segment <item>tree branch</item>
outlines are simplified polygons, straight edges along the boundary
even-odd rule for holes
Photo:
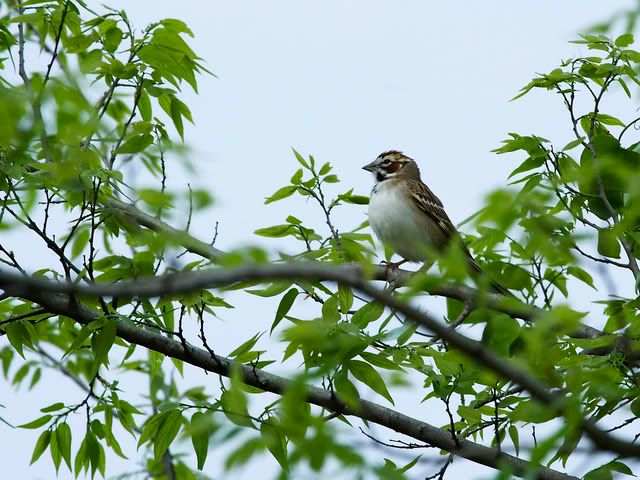
[[[531,321],[537,316],[547,312],[534,306],[523,303],[516,304],[513,298],[506,300],[504,296],[497,293],[483,292],[465,285],[444,282],[440,284],[427,286],[424,290],[432,295],[441,296],[462,301],[472,309],[482,306],[527,321]],[[157,218],[143,212],[134,205],[125,203],[115,199],[110,199],[107,206],[115,212],[124,213],[128,219],[142,226],[172,238],[188,251],[210,260],[214,263],[218,263],[227,253],[195,238],[183,231],[174,228]],[[398,286],[406,285],[415,272],[399,269],[392,270],[382,266],[371,266],[367,269],[358,263],[342,263],[340,268],[350,272],[354,275],[363,275],[364,271],[370,272],[372,280],[391,282]],[[593,339],[605,335],[602,331],[586,325],[582,325],[574,332],[569,335],[574,338],[585,339]]]
[[[232,268],[192,271],[157,277],[151,277],[105,285],[97,284],[87,286],[71,283],[54,282],[46,279],[4,272],[0,272],[0,287],[12,295],[26,298],[44,305],[34,298],[42,294],[55,294],[118,297],[150,297],[191,292],[197,290],[232,285],[242,281],[267,280],[315,280],[341,282],[400,313],[410,320],[428,329],[486,368],[523,387],[536,399],[558,414],[565,414],[568,408],[575,409],[560,391],[552,391],[535,377],[506,359],[497,355],[480,343],[458,333],[436,319],[405,302],[371,285],[367,278],[353,271],[344,270],[317,262],[282,264],[249,265]],[[595,422],[584,417],[580,422],[582,429],[601,450],[615,452],[624,456],[640,456],[640,445],[626,442],[613,437],[597,427]]]
[[[523,477],[535,470],[537,479],[554,480],[578,480],[576,477],[539,465],[535,465],[506,453],[498,452],[494,449],[468,440],[460,440],[457,447],[449,432],[370,401],[361,400],[355,408],[351,408],[337,398],[335,392],[309,385],[306,388],[306,402],[344,415],[355,416],[367,421],[372,422],[472,461],[496,469],[508,465],[516,475]],[[284,394],[290,384],[289,380],[254,367],[237,363],[225,357],[219,356],[188,344],[167,338],[157,333],[141,329],[117,320],[117,335],[125,340],[214,373],[229,377],[232,370],[240,372],[246,384],[278,395]],[[28,298],[53,313],[72,318],[80,324],[86,325],[102,317],[100,313],[75,302],[71,297],[63,294],[55,294],[34,290],[29,293]]]
[[[116,199],[110,199],[107,203],[107,209],[111,209],[116,214],[125,214],[128,220],[132,221],[139,225],[147,228],[153,231],[160,232],[172,239],[190,252],[208,259],[215,263],[223,257],[226,253],[209,244],[193,237],[186,232],[172,227],[161,220],[142,211],[133,205],[122,202]]]

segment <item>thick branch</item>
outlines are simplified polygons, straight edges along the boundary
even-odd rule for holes
[[[355,409],[349,407],[338,399],[333,392],[313,386],[307,386],[307,402],[325,408],[343,415],[355,416],[367,421],[372,422],[450,452],[456,455],[489,467],[498,469],[508,465],[516,475],[523,477],[535,470],[537,479],[560,480],[577,480],[576,477],[539,465],[535,465],[513,456],[468,440],[459,440],[459,445],[455,444],[450,433],[434,426],[372,402],[361,400]],[[128,342],[142,346],[205,370],[229,377],[232,369],[240,371],[246,384],[280,395],[286,391],[290,384],[289,380],[253,367],[236,363],[228,358],[219,356],[188,344],[173,340],[156,333],[118,321],[117,335]],[[84,325],[88,324],[101,317],[101,314],[75,302],[67,295],[34,290],[28,296],[29,300],[39,304],[51,312],[71,318]]]
[[[335,281],[351,287],[393,309],[412,321],[428,329],[486,368],[523,387],[536,399],[558,414],[564,414],[570,405],[561,393],[552,391],[535,377],[506,359],[495,354],[480,343],[458,333],[431,316],[375,287],[363,276],[320,263],[249,265],[235,268],[194,271],[105,285],[97,284],[87,286],[70,283],[53,282],[45,279],[4,272],[0,272],[0,287],[10,294],[33,300],[34,296],[47,293],[54,294],[118,297],[151,297],[190,292],[201,289],[233,285],[239,282],[258,280],[312,280]],[[581,427],[600,449],[615,452],[624,456],[640,456],[640,446],[620,440],[604,432],[591,420],[584,418],[581,422]]]
[[[438,285],[427,286],[424,290],[431,294],[459,300],[468,304],[473,308],[483,306],[529,322],[537,316],[546,313],[542,309],[522,303],[516,304],[513,298],[505,301],[505,297],[497,293],[481,292],[476,289],[463,285],[444,282]],[[214,263],[218,262],[225,254],[225,252],[195,238],[184,231],[175,229],[157,218],[143,212],[133,205],[112,199],[108,203],[109,207],[116,211],[126,214],[127,218],[142,226],[154,231],[167,235],[189,251],[210,260]],[[415,272],[400,269],[396,270],[391,270],[383,266],[370,266],[371,279],[375,280],[391,282],[398,286],[402,286],[406,284]],[[586,325],[582,325],[569,335],[574,338],[591,339],[603,336],[604,332]],[[343,263],[339,268],[350,274],[362,276],[364,268],[360,263]]]

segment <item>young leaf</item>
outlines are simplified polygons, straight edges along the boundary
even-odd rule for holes
[[[64,423],[59,424],[55,432],[56,443],[60,452],[61,457],[65,462],[71,471],[71,430],[69,426],[66,422],[62,422]]]
[[[255,234],[261,236],[273,238],[277,238],[284,237],[292,233],[293,229],[292,225],[284,224],[280,225],[258,229],[254,231]]]
[[[19,425],[18,428],[33,429],[39,428],[40,427],[46,424],[51,420],[52,416],[48,414],[47,414],[25,424]]]
[[[306,161],[296,150],[292,148],[294,155],[296,159],[304,168],[309,169],[310,169],[309,165]]]
[[[88,243],[90,237],[90,233],[89,229],[84,228],[77,232],[72,244],[71,253],[71,258],[76,258],[84,249]]]
[[[342,284],[338,284],[338,297],[339,301],[340,309],[343,314],[346,314],[350,309],[353,304],[353,293],[350,287],[348,287]]]
[[[232,422],[237,425],[243,427],[254,427],[252,419],[250,418],[247,406],[247,400],[242,391],[238,388],[232,388],[234,389],[224,391],[220,398],[224,411],[225,416]]]
[[[284,471],[288,471],[288,465],[286,441],[284,436],[278,427],[268,420],[261,423],[260,428],[261,437],[267,448],[278,462]]]
[[[44,452],[49,445],[51,436],[51,431],[45,430],[39,437],[34,448],[30,464],[32,464],[37,461]]]
[[[351,318],[351,322],[361,328],[364,328],[370,323],[377,320],[382,314],[384,311],[384,305],[377,302],[369,302],[363,306],[354,313]]]
[[[274,194],[269,197],[267,197],[264,203],[269,204],[279,200],[281,200],[290,196],[297,191],[297,186],[293,185],[289,185],[281,188],[274,193]]]
[[[623,48],[633,44],[634,40],[634,36],[633,35],[629,33],[625,33],[616,38],[615,43],[616,46]]]
[[[116,338],[117,322],[111,318],[107,318],[104,323],[101,329],[92,336],[92,348],[94,359],[92,374],[95,375],[102,364],[108,364],[108,354]]]
[[[202,470],[204,466],[208,452],[210,433],[210,428],[208,428],[209,417],[205,414],[201,412],[196,412],[192,417],[190,423],[191,436],[193,445],[197,460],[197,466],[198,470]]]
[[[370,365],[364,362],[356,360],[351,360],[346,363],[349,370],[354,377],[388,400],[390,403],[394,404],[393,400],[380,374]]]
[[[298,294],[298,289],[292,288],[283,296],[279,304],[277,309],[275,318],[270,330],[271,334],[273,331],[280,322],[287,314],[291,308]]]
[[[610,229],[603,229],[598,231],[598,238],[597,249],[600,254],[606,257],[613,258],[620,258],[621,247],[616,234]]]
[[[157,432],[154,441],[154,455],[156,460],[159,460],[164,454],[179,432],[182,424],[182,415],[180,411],[176,409],[171,409],[160,414]]]
[[[592,276],[588,272],[581,268],[574,266],[569,266],[567,269],[567,273],[578,279],[584,283],[595,289],[594,283]]]
[[[519,433],[517,428],[514,424],[509,427],[509,435],[514,446],[516,452],[516,456],[519,455]]]
[[[356,408],[359,402],[360,398],[358,391],[354,385],[349,379],[345,370],[340,370],[335,376],[333,382],[336,391],[342,400],[346,402],[351,408]]]

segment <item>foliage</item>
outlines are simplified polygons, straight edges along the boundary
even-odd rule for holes
[[[512,133],[495,152],[525,156],[511,174],[511,186],[488,194],[486,206],[474,216],[475,231],[464,238],[491,278],[513,291],[522,302],[486,295],[482,288],[455,290],[466,274],[455,251],[438,259],[438,268],[399,284],[392,271],[376,269],[374,243],[365,223],[337,227],[333,211],[367,204],[368,198],[342,186],[332,166],[294,151],[295,171],[264,203],[287,202],[293,210],[302,201],[316,204],[319,217],[307,219],[295,210],[276,226],[255,225],[262,246],[288,245],[276,258],[261,247],[222,252],[192,236],[167,224],[186,211],[189,219],[211,203],[210,193],[167,184],[167,165],[183,169],[189,161],[181,142],[192,113],[180,99],[181,88],[197,89],[198,75],[211,74],[188,45],[193,32],[179,19],[162,19],[137,33],[124,12],[105,7],[98,14],[79,0],[31,0],[9,3],[0,21],[0,187],[2,198],[0,226],[7,236],[0,243],[2,268],[79,286],[138,280],[140,284],[170,273],[247,272],[246,277],[207,289],[171,290],[156,298],[132,292],[126,297],[54,294],[8,285],[0,303],[0,354],[5,382],[33,389],[48,369],[58,370],[84,389],[82,397],[70,404],[52,396],[23,428],[34,430],[33,464],[48,453],[54,466],[82,477],[107,476],[110,458],[133,458],[137,452],[120,446],[128,435],[135,437],[147,477],[192,479],[212,469],[210,454],[218,449],[225,455],[224,470],[240,468],[258,455],[270,455],[281,479],[302,473],[344,471],[351,478],[410,478],[426,468],[430,445],[522,477],[544,466],[581,474],[589,479],[612,478],[613,472],[632,474],[624,459],[599,444],[601,465],[590,472],[576,472],[568,460],[587,444],[585,419],[629,436],[640,413],[636,367],[638,359],[638,265],[640,254],[640,142],[633,136],[638,119],[623,120],[603,110],[604,100],[618,89],[633,98],[640,56],[629,33],[611,39],[601,34],[584,35],[577,41],[590,55],[563,61],[559,67],[530,81],[515,98],[540,90],[556,93],[567,109],[568,139],[559,139],[562,149],[540,136]],[[434,409],[442,414],[439,445],[417,419],[410,419],[402,441],[394,444],[376,439],[370,424],[390,425],[365,415],[366,397],[393,410],[396,400],[404,410],[408,391],[416,413]],[[448,299],[445,319],[450,329],[481,340],[468,349],[451,346],[450,337],[424,330],[389,306],[393,301],[416,304],[425,290]],[[232,349],[217,340],[219,314],[250,296],[259,297],[275,312],[264,317],[263,328]],[[267,281],[250,276],[251,266],[283,263],[302,269],[311,261],[349,273],[350,282],[330,282],[297,274]],[[181,376],[188,369],[197,377],[196,346],[213,360],[220,385],[201,375],[194,386]],[[37,266],[10,238],[35,238],[51,258]],[[614,274],[623,294],[614,296],[593,277],[596,267]],[[565,403],[546,403],[525,385],[531,377]],[[394,286],[373,302],[364,290],[382,276]],[[587,290],[602,308],[586,313],[571,307]],[[492,447],[484,458],[465,453],[466,440]],[[485,359],[497,358],[518,374],[508,377],[498,374]],[[288,383],[258,382],[265,369],[289,376]],[[370,437],[387,458],[375,462],[362,445]],[[146,343],[124,339],[124,325],[146,334]],[[122,386],[130,379],[146,388],[143,395],[131,394]],[[406,460],[394,446],[420,450]],[[506,451],[529,462],[523,470],[514,458],[499,454]],[[146,178],[142,186],[131,183],[134,170]],[[454,456],[441,459],[443,476]],[[230,351],[226,359],[216,356],[220,347]],[[259,379],[252,384],[243,365]],[[38,50],[48,63],[38,65]],[[331,401],[318,401],[324,391]]]

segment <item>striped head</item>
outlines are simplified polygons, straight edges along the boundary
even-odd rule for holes
[[[420,174],[419,169],[415,161],[401,152],[392,150],[382,153],[372,162],[361,168],[373,173],[376,183],[379,183],[389,179],[401,177],[420,180]]]

